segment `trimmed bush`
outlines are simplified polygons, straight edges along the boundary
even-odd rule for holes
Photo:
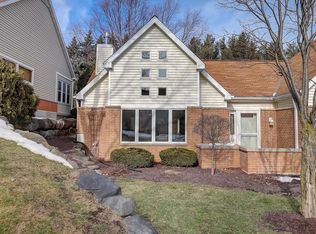
[[[137,168],[152,167],[154,163],[154,157],[151,153],[144,149],[138,148],[119,148],[121,149],[116,149],[111,152],[111,159],[113,162],[123,164],[130,168]]]
[[[10,123],[19,128],[23,127],[30,123],[32,118],[36,110],[38,99],[34,92],[33,88],[31,84],[23,80],[20,74],[18,73],[4,61],[0,59],[0,115],[6,116]]]
[[[172,166],[185,167],[189,167],[196,166],[197,164],[197,156],[195,152],[194,151],[183,148],[170,148],[160,152],[161,164],[163,165]]]

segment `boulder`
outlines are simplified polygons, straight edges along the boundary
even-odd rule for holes
[[[75,128],[76,126],[76,119],[72,118],[63,118],[65,119],[61,119],[57,120],[56,128],[60,130],[65,129]]]
[[[42,136],[46,138],[53,136],[61,135],[60,132],[60,130],[41,130],[37,132]]]
[[[121,188],[117,185],[109,178],[102,175],[97,174],[95,171],[84,171],[79,177],[76,183],[82,189],[84,189],[94,194],[99,202],[102,202],[105,198],[118,195],[121,194]]]
[[[53,119],[43,118],[32,118],[32,122],[28,125],[27,130],[31,131],[48,130],[52,129],[56,129],[56,125],[57,121]]]
[[[143,218],[138,215],[132,215],[134,216],[129,216],[123,219],[123,224],[125,225],[128,234],[140,234],[138,233],[147,234],[156,234],[157,232],[153,227],[153,226],[143,219]]]
[[[45,147],[51,150],[53,147],[49,145],[45,138],[39,134],[33,132],[18,130],[19,129],[15,130],[15,132],[26,138],[39,144],[41,144]]]
[[[130,215],[133,213],[135,206],[133,199],[129,198],[119,195],[120,196],[116,196],[105,198],[103,201],[103,205],[113,210],[114,212],[123,217]]]

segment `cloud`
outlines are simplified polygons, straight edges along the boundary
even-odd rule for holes
[[[70,12],[72,8],[71,7],[67,2],[66,0],[53,0],[53,4],[55,9],[58,20],[63,34],[65,34],[66,33],[70,23]]]

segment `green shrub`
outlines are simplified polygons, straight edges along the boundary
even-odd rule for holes
[[[38,99],[34,92],[32,85],[22,79],[20,74],[18,73],[4,61],[0,59],[0,115],[7,117],[10,123],[18,127],[22,127],[30,123],[33,116],[36,110]]]
[[[195,152],[194,151],[183,148],[170,148],[160,152],[161,164],[164,165],[170,166],[189,167],[196,166],[197,164],[197,156]]]
[[[146,150],[139,148],[123,148],[119,149],[115,149],[115,150],[111,152],[111,160],[116,163],[120,163],[125,165],[129,167],[130,168],[140,168],[149,167],[153,166],[154,161],[154,157],[151,153]]]

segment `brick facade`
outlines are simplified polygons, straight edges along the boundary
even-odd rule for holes
[[[229,110],[221,108],[201,108],[191,107],[187,108],[187,140],[186,144],[141,144],[137,143],[123,144],[120,141],[121,115],[121,107],[104,107],[102,108],[79,108],[77,122],[78,130],[78,135],[83,135],[84,141],[92,153],[100,159],[105,161],[109,161],[111,152],[115,149],[122,147],[138,147],[146,149],[154,155],[156,162],[160,162],[159,152],[165,149],[173,147],[183,147],[193,150],[198,153],[199,164],[201,168],[210,168],[212,163],[210,159],[210,150],[197,147],[198,144],[207,143],[201,134],[194,131],[195,126],[202,117],[215,114],[225,118],[229,119]],[[297,174],[299,170],[300,153],[291,151],[277,152],[274,150],[258,152],[252,151],[248,151],[238,146],[233,146],[233,148],[227,148],[217,151],[217,168],[240,168],[248,173],[269,173],[292,174]],[[261,142],[262,148],[275,148],[279,147],[293,148],[294,144],[294,129],[293,131],[294,121],[289,117],[293,117],[293,109],[276,111],[270,110],[265,110],[261,111]],[[269,116],[274,120],[274,126],[269,126]],[[227,136],[229,135],[227,128]]]

